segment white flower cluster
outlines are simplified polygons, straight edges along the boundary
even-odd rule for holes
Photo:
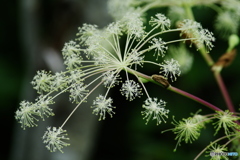
[[[97,100],[94,100],[92,108],[94,108],[93,113],[97,115],[100,115],[99,120],[103,120],[102,119],[104,120],[106,117],[106,111],[112,118],[112,114],[115,114],[116,113],[112,111],[112,108],[116,108],[112,106],[112,104],[113,100],[111,98],[105,99],[107,98],[101,95],[100,95],[95,99]]]
[[[84,24],[79,30],[76,41],[71,41],[65,44],[62,50],[66,71],[53,74],[46,71],[38,71],[32,82],[33,87],[40,94],[35,103],[24,101],[20,103],[20,107],[16,114],[16,118],[21,124],[23,128],[36,126],[39,117],[44,120],[44,117],[53,116],[52,110],[49,106],[57,96],[68,91],[70,101],[77,104],[76,107],[65,121],[62,126],[58,128],[48,128],[48,131],[43,135],[44,142],[50,151],[61,150],[63,146],[68,146],[63,140],[68,140],[62,129],[74,111],[83,103],[87,101],[87,99],[95,89],[102,85],[106,87],[106,92],[98,96],[93,102],[93,114],[99,115],[99,120],[104,120],[108,114],[112,117],[114,113],[113,99],[109,97],[109,93],[110,89],[117,85],[122,85],[120,92],[126,99],[131,101],[140,96],[145,92],[147,99],[142,107],[146,110],[142,113],[147,122],[152,118],[159,124],[166,118],[169,110],[165,109],[165,102],[149,96],[148,92],[141,79],[150,80],[150,78],[137,71],[137,66],[143,67],[144,63],[152,64],[158,66],[166,79],[170,77],[173,82],[180,74],[179,63],[173,59],[167,60],[162,63],[157,62],[159,56],[163,57],[168,48],[167,45],[176,41],[164,42],[159,36],[164,33],[179,31],[179,29],[170,29],[170,20],[162,14],[156,14],[149,22],[152,27],[151,31],[146,31],[144,23],[138,12],[129,12],[122,19],[110,24],[105,29],[100,29],[95,25]],[[145,60],[145,54],[156,55],[157,57],[156,62]],[[205,36],[200,39],[207,45],[211,46],[210,42],[213,38]],[[126,76],[120,77],[120,72],[124,72]],[[188,27],[182,27],[185,33]],[[91,79],[90,83],[85,82],[86,79]]]
[[[179,76],[181,72],[180,70],[180,66],[178,62],[179,61],[177,61],[173,59],[169,60],[171,61],[165,60],[164,59],[164,64],[160,65],[163,67],[161,69],[163,70],[159,73],[164,73],[164,76],[167,77],[168,77],[169,74],[172,81],[176,81],[177,77],[175,76]]]
[[[169,113],[169,110],[165,109],[166,103],[166,102],[160,99],[158,103],[158,101],[157,98],[149,98],[144,102],[146,103],[142,106],[147,110],[143,111],[142,110],[142,115],[144,115],[144,119],[146,119],[146,124],[148,123],[151,118],[156,119],[157,121],[157,125],[159,125],[162,121],[162,119],[165,123],[164,117],[168,118],[167,114]]]
[[[64,142],[64,140],[68,140],[70,139],[66,137],[67,135],[66,130],[62,130],[61,128],[51,127],[53,128],[49,127],[48,127],[46,132],[44,133],[43,138],[43,143],[46,143],[47,144],[46,147],[49,151],[54,152],[57,150],[61,151],[63,154],[62,148],[66,146],[68,146],[71,144]]]
[[[183,36],[188,38],[192,41],[191,42],[195,44],[198,50],[199,49],[206,48],[207,53],[208,52],[214,47],[212,43],[216,39],[213,37],[213,33],[206,29],[203,29],[200,23],[187,19],[186,19],[179,23],[179,27],[181,28],[181,36]]]
[[[19,110],[16,111],[16,113],[15,118],[21,123],[21,127],[24,129],[26,129],[26,127],[32,127],[37,126],[36,122],[38,121],[38,117],[42,118],[44,120],[45,117],[53,116],[54,114],[51,108],[49,108],[49,105],[54,103],[51,98],[52,97],[49,97],[41,95],[40,97],[36,99],[36,103],[34,103],[26,101],[22,101],[20,104]]]

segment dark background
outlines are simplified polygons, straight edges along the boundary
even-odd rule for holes
[[[15,160],[36,160],[43,155],[45,160],[61,159],[76,160],[86,159],[93,160],[118,160],[122,159],[129,160],[192,159],[206,146],[218,136],[212,136],[214,132],[210,124],[203,130],[199,139],[194,144],[182,144],[177,151],[173,153],[176,143],[174,134],[170,132],[161,133],[162,131],[173,127],[170,122],[173,114],[177,120],[188,117],[191,112],[195,112],[202,108],[202,114],[213,113],[209,109],[197,103],[186,98],[150,84],[145,84],[153,97],[159,97],[165,100],[170,111],[169,119],[167,124],[156,125],[155,121],[150,121],[147,126],[141,115],[141,106],[146,96],[132,102],[128,102],[120,94],[118,88],[113,89],[111,94],[114,99],[114,105],[117,106],[116,113],[112,119],[108,118],[104,121],[98,122],[93,115],[85,113],[96,121],[88,124],[88,118],[84,119],[87,126],[92,126],[86,134],[92,134],[88,136],[91,145],[85,150],[88,154],[85,159],[78,154],[78,150],[75,147],[81,146],[81,141],[76,140],[76,144],[69,147],[65,154],[58,154],[52,157],[53,153],[48,153],[42,144],[28,143],[34,138],[36,131],[29,129],[22,131],[19,124],[16,124],[14,117],[15,112],[19,106],[19,102],[25,99],[30,100],[35,98],[36,94],[31,88],[30,82],[35,74],[36,70],[43,69],[51,70],[48,64],[44,60],[44,55],[46,50],[50,48],[57,53],[61,53],[62,45],[69,40],[73,39],[78,27],[85,23],[92,23],[97,24],[102,27],[112,20],[107,14],[105,2],[100,3],[94,0],[86,2],[82,1],[66,1],[60,0],[36,1],[30,1],[4,0],[1,5],[0,16],[1,20],[0,27],[0,43],[1,47],[0,62],[0,94],[1,100],[0,111],[1,115],[0,117],[1,135],[3,144],[0,151],[0,160],[8,159]],[[224,110],[226,106],[212,74],[210,70],[198,52],[193,47],[191,50],[194,54],[194,62],[191,71],[187,74],[181,76],[173,85],[206,100]],[[239,93],[240,89],[239,76],[240,59],[238,55],[231,66],[223,70],[222,74],[227,86],[234,105],[238,108],[240,103]],[[195,10],[197,21],[201,21],[204,27],[213,30],[212,26],[215,14],[207,9],[199,8]],[[220,55],[224,53],[227,47],[227,42],[218,38],[218,34],[215,34],[217,39],[211,54],[215,61]],[[77,130],[82,127],[80,124],[81,119],[76,119],[67,125],[72,126]],[[50,122],[46,122],[43,127],[38,136],[41,143],[41,136]],[[150,68],[145,68],[145,73],[152,74],[157,73]],[[66,116],[61,109],[56,111],[65,118]],[[69,135],[73,143],[78,134],[73,136]],[[27,132],[23,141],[19,140]],[[83,112],[86,107],[79,111]],[[153,9],[152,13],[157,12]],[[35,6],[30,4],[34,2]]]

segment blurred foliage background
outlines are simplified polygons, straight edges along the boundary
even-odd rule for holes
[[[192,144],[183,144],[173,153],[176,144],[175,135],[171,132],[166,132],[161,134],[162,131],[173,127],[170,123],[174,114],[176,121],[186,117],[202,108],[202,114],[212,113],[211,110],[193,101],[152,84],[146,84],[147,89],[153,97],[161,98],[167,102],[167,107],[170,111],[169,119],[167,123],[156,126],[155,120],[146,125],[141,115],[142,103],[147,97],[144,96],[131,102],[126,101],[119,93],[119,88],[115,87],[111,92],[116,107],[116,114],[112,119],[108,118],[104,121],[98,122],[96,117],[92,115],[88,105],[84,106],[78,113],[74,114],[76,117],[67,124],[72,145],[66,149],[64,154],[58,153],[48,153],[41,141],[41,137],[45,131],[46,127],[52,124],[61,124],[72,109],[68,102],[60,101],[60,110],[58,103],[55,107],[57,113],[55,117],[60,117],[60,119],[54,119],[55,122],[47,121],[40,124],[40,130],[28,129],[23,132],[18,123],[17,125],[14,117],[15,111],[19,106],[19,102],[24,99],[30,100],[35,98],[36,94],[31,88],[30,82],[35,74],[36,70],[42,69],[51,70],[57,70],[62,69],[58,59],[61,55],[61,50],[64,43],[74,38],[78,26],[80,26],[84,23],[92,23],[103,27],[111,21],[106,8],[106,1],[91,0],[87,2],[83,0],[24,0],[20,1],[14,0],[11,1],[3,0],[1,12],[0,35],[1,54],[0,55],[0,93],[1,101],[0,110],[1,114],[0,118],[1,134],[4,143],[0,152],[0,159],[23,160],[62,160],[123,160],[160,160],[193,159],[211,141],[222,135],[213,136],[214,131],[211,125],[206,126],[206,129],[202,131],[200,138]],[[209,67],[195,48],[189,48],[193,54],[194,61],[190,72],[181,76],[173,85],[179,88],[202,98],[224,110],[226,106]],[[240,57],[237,56],[232,65],[222,71],[222,75],[231,97],[237,111],[240,103],[239,93],[240,89],[240,76],[239,72],[240,64]],[[202,23],[203,27],[213,31],[213,23],[215,16],[214,12],[206,8],[193,8],[197,21]],[[221,40],[218,33],[214,33],[216,39],[215,46],[210,53],[215,61],[227,50],[227,41]],[[143,72],[149,75],[158,73],[158,71],[147,66],[143,68]],[[158,12],[164,12],[167,10],[151,10],[148,14],[149,16]],[[200,159],[206,159],[203,155]],[[80,136],[84,137],[81,139],[77,138]],[[63,100],[67,101],[67,97]]]

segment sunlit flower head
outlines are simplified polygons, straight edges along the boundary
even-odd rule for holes
[[[66,78],[64,73],[62,72],[56,72],[53,78],[53,80],[51,84],[52,84],[51,86],[51,90],[56,90],[54,91],[62,90],[67,86],[68,82]]]
[[[70,101],[78,103],[86,99],[84,99],[86,95],[87,95],[89,91],[87,90],[85,85],[83,85],[85,84],[81,82],[81,83],[73,85],[70,89],[69,91],[70,93],[70,97],[69,95]]]
[[[114,86],[119,84],[121,82],[121,78],[119,74],[117,74],[113,71],[109,71],[105,73],[102,79],[103,83],[104,81],[104,86],[108,88],[109,87],[114,87]]]
[[[124,27],[129,35],[130,36],[134,36],[136,38],[142,38],[145,34],[146,33],[144,29],[145,29],[143,21],[141,17],[140,13],[136,12],[129,12],[123,17],[122,21],[124,22]]]
[[[70,56],[79,54],[81,50],[80,49],[80,45],[78,44],[74,41],[69,41],[71,42],[66,43],[62,50],[63,59],[64,58],[66,58]]]

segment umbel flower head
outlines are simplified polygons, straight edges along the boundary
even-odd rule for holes
[[[227,109],[226,111],[222,112],[224,111],[217,111],[217,115],[216,113],[215,118],[219,120],[215,123],[214,123],[216,130],[215,134],[217,134],[220,129],[223,128],[225,132],[226,135],[230,135],[231,133],[230,129],[234,130],[239,129],[239,125],[236,123],[235,122],[240,119],[239,118],[238,116],[234,116],[234,113],[230,112]]]
[[[190,39],[193,44],[198,48],[196,49],[204,49],[208,52],[214,47],[212,43],[216,39],[213,37],[213,33],[206,29],[203,29],[200,23],[187,19],[186,19],[179,23],[178,24],[179,28],[181,28],[181,36],[185,36]]]
[[[146,30],[143,20],[138,12],[127,12],[123,18],[110,24],[103,29],[99,29],[96,25],[84,24],[79,29],[76,40],[65,43],[62,51],[64,62],[66,66],[66,71],[58,72],[54,74],[46,71],[38,71],[32,82],[33,87],[40,95],[35,103],[25,101],[21,102],[21,106],[16,113],[16,119],[21,123],[23,128],[36,126],[39,117],[43,119],[53,114],[48,105],[54,103],[54,99],[59,95],[66,92],[69,93],[69,101],[77,104],[75,108],[65,121],[61,127],[62,128],[75,111],[82,103],[86,102],[88,98],[98,87],[102,85],[106,87],[106,92],[99,95],[93,102],[93,114],[98,115],[100,120],[104,120],[108,114],[112,117],[114,113],[114,99],[109,97],[109,91],[117,85],[121,85],[120,93],[127,99],[131,101],[144,94],[148,97],[143,106],[146,110],[142,113],[147,122],[152,118],[157,120],[158,125],[168,117],[169,110],[165,109],[166,103],[162,100],[157,101],[157,98],[151,98],[141,79],[151,80],[151,78],[139,72],[137,67],[143,67],[145,63],[151,64],[160,68],[159,71],[167,79],[169,76],[174,82],[180,74],[180,66],[176,60],[170,59],[163,62],[159,62],[158,57],[164,57],[168,44],[181,41],[181,39],[165,42],[159,35],[170,32],[177,32],[182,29],[170,29],[170,20],[162,14],[156,14],[149,22],[152,27],[150,30]],[[56,137],[63,132],[55,128],[52,130],[48,129],[48,131],[44,137],[46,137],[52,133],[56,133]],[[156,62],[145,59],[145,54],[156,56]],[[50,145],[48,148],[52,151],[61,150],[61,147]],[[120,72],[125,73],[124,76],[120,76]],[[86,82],[89,78],[91,81],[87,83]],[[44,142],[50,142],[50,139]],[[66,146],[64,143],[60,146]],[[185,26],[184,31],[187,30]]]
[[[70,139],[65,136],[67,136],[66,131],[61,128],[51,127],[53,128],[49,127],[48,127],[46,132],[44,134],[42,138],[43,138],[43,143],[47,144],[46,145],[46,147],[49,151],[54,152],[57,150],[61,151],[61,153],[62,151],[63,153],[62,148],[66,146],[68,146],[71,144],[66,143],[65,140],[69,140]]]
[[[226,154],[227,150],[228,152],[227,147],[220,145],[216,143],[212,143],[214,144],[211,144],[209,150],[205,153],[207,153],[209,154],[205,156],[209,156],[210,154],[211,158],[210,160],[218,160],[223,159],[227,160],[229,159],[227,155],[225,154],[220,154],[225,152]]]
[[[44,120],[45,117],[53,116],[54,114],[49,106],[51,104],[53,104],[51,97],[49,97],[41,95],[40,97],[35,100],[37,101],[36,103],[32,103],[27,101],[23,101],[20,103],[20,107],[19,110],[16,111],[16,113],[15,117],[18,122],[21,123],[21,127],[24,129],[26,129],[26,127],[32,127],[37,126],[36,122],[38,121],[38,118],[42,118]]]
[[[179,61],[177,61],[173,59],[169,60],[171,61],[165,60],[164,59],[164,63],[160,65],[163,67],[161,67],[162,71],[160,71],[160,73],[164,73],[164,76],[167,77],[168,77],[169,74],[172,81],[176,81],[177,77],[175,76],[179,76],[181,72],[180,70],[180,66],[178,62]]]
[[[157,98],[149,98],[144,102],[146,103],[142,106],[145,110],[146,111],[142,111],[142,115],[144,115],[144,119],[146,119],[146,124],[148,123],[151,118],[152,118],[152,119],[157,121],[157,125],[159,125],[162,121],[166,122],[164,118],[168,118],[168,115],[166,115],[170,112],[168,111],[170,110],[166,109],[165,110],[166,102],[160,99],[158,103],[158,101]]]
[[[94,108],[93,113],[95,113],[97,115],[99,114],[100,115],[99,120],[101,120],[103,119],[103,121],[106,117],[106,111],[112,118],[112,114],[115,114],[116,113],[112,111],[112,108],[116,108],[114,107],[113,107],[111,103],[112,103],[112,99],[110,98],[106,99],[104,96],[100,95],[95,99],[97,100],[94,100],[92,108]]]
[[[174,150],[175,152],[178,145],[180,146],[180,144],[183,140],[186,143],[191,143],[199,138],[201,129],[203,128],[205,123],[209,122],[210,121],[206,120],[205,121],[206,117],[198,115],[193,116],[195,117],[190,117],[186,119],[182,119],[182,120],[178,122],[174,119],[174,121],[173,123],[175,126],[172,130],[176,136],[175,140],[177,140],[177,143],[175,148]]]

